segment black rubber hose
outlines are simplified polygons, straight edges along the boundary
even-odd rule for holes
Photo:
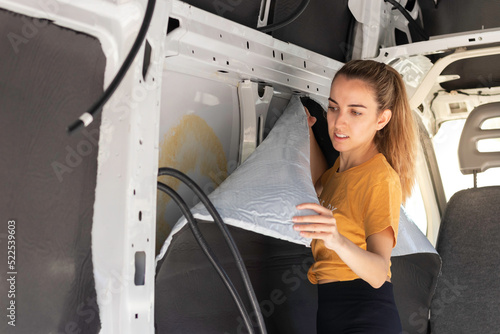
[[[203,235],[199,229],[196,221],[190,211],[189,207],[174,189],[161,182],[157,182],[157,188],[165,193],[174,200],[187,220],[195,239],[221,278],[224,284],[229,291],[243,319],[249,333],[254,333],[253,327],[251,323],[251,320],[241,298],[224,269],[204,238]]]
[[[235,259],[237,267],[241,275],[249,298],[257,318],[258,326],[262,334],[268,333],[266,331],[265,325],[261,311],[247,271],[240,253],[224,222],[208,197],[196,183],[185,174],[175,169],[166,167],[161,167],[158,172],[158,176],[169,175],[167,176],[172,176],[180,180],[188,186],[198,197],[212,217],[220,229]]]
[[[265,33],[274,31],[275,30],[279,29],[291,23],[297,19],[305,10],[309,4],[310,0],[304,0],[290,16],[286,19],[280,22],[257,28],[257,30],[258,30]]]
[[[429,40],[429,36],[428,35],[422,28],[411,16],[407,10],[399,3],[395,0],[384,0],[384,2],[388,2],[391,4],[403,14],[410,24],[423,40]]]
[[[104,105],[117,89],[134,60],[138,52],[141,47],[149,28],[154,11],[156,0],[148,0],[147,6],[145,12],[144,18],[137,36],[127,56],[119,70],[110,84],[106,89],[101,96],[85,113],[80,116],[80,118],[68,127],[67,131],[70,135],[75,131],[83,126],[88,126],[93,120],[95,114],[102,110]]]

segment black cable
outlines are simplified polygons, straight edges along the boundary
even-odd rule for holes
[[[483,94],[482,91],[477,90],[479,91],[476,93],[470,93],[464,92],[460,90],[455,90],[457,93],[468,96],[485,96],[483,97],[490,96],[496,96],[500,95],[500,93],[490,94]],[[448,93],[450,93],[450,91],[445,91]]]
[[[435,100],[438,96],[439,95],[439,91],[437,92],[435,92],[433,97],[431,101],[430,102],[429,110],[430,110],[434,118],[434,120],[436,120],[436,116],[434,111],[433,108],[433,104]]]
[[[302,2],[292,14],[286,19],[280,22],[257,28],[257,30],[258,30],[265,33],[274,31],[275,30],[279,29],[291,23],[297,19],[305,10],[309,4],[310,0],[303,0]]]
[[[391,4],[402,13],[404,17],[408,20],[409,24],[417,33],[424,40],[429,40],[429,36],[428,35],[422,28],[411,16],[407,10],[399,3],[395,0],[384,0],[384,2],[388,2]]]
[[[93,121],[94,115],[100,111],[118,87],[134,60],[138,52],[141,47],[149,28],[154,11],[156,0],[148,0],[147,6],[145,12],[144,18],[137,36],[127,56],[119,70],[110,84],[106,89],[101,96],[88,110],[88,111],[81,115],[79,119],[69,126],[67,130],[69,134],[82,127],[83,126],[87,126]]]
[[[254,333],[253,327],[251,323],[251,320],[245,307],[235,287],[215,255],[207,243],[198,227],[197,223],[192,214],[187,204],[174,189],[161,182],[157,182],[157,188],[165,193],[173,199],[180,208],[182,213],[186,218],[190,226],[195,239],[219,275],[226,286],[235,302],[242,317],[249,333]]]
[[[204,205],[220,229],[232,253],[246,289],[247,294],[251,303],[257,318],[258,326],[262,334],[266,333],[265,325],[258,301],[253,290],[249,276],[240,253],[227,227],[208,197],[196,183],[185,174],[175,169],[166,167],[161,167],[158,172],[158,176],[169,175],[167,176],[172,176],[178,179],[188,186],[198,197]]]

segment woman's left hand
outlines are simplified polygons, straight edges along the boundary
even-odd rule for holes
[[[336,220],[333,216],[332,211],[316,203],[305,203],[297,206],[298,210],[311,209],[318,213],[318,215],[304,216],[296,216],[292,218],[293,222],[295,223],[293,227],[295,230],[300,231],[301,236],[310,238],[323,240],[326,247],[334,251],[340,244],[343,238],[337,228]]]

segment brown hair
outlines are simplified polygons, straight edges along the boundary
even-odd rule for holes
[[[410,196],[415,179],[417,132],[416,123],[408,101],[405,85],[399,73],[389,65],[370,60],[352,60],[344,65],[336,74],[333,80],[341,75],[348,79],[360,79],[371,87],[378,105],[378,113],[390,108],[392,115],[389,123],[375,135],[374,142],[379,152],[383,154],[387,160],[400,177],[403,203]]]

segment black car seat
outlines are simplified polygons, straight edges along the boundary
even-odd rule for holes
[[[479,106],[472,111],[465,123],[458,149],[460,168],[463,174],[474,174],[474,188],[457,192],[449,200],[440,228],[436,247],[443,260],[442,270],[431,306],[431,333],[498,333],[500,326],[498,311],[500,307],[500,186],[493,186],[477,188],[476,174],[492,167],[500,167],[500,146],[497,152],[479,152],[476,145],[479,140],[494,138],[500,138],[500,129],[482,129],[481,127],[485,120],[500,116],[500,103],[490,103]]]

